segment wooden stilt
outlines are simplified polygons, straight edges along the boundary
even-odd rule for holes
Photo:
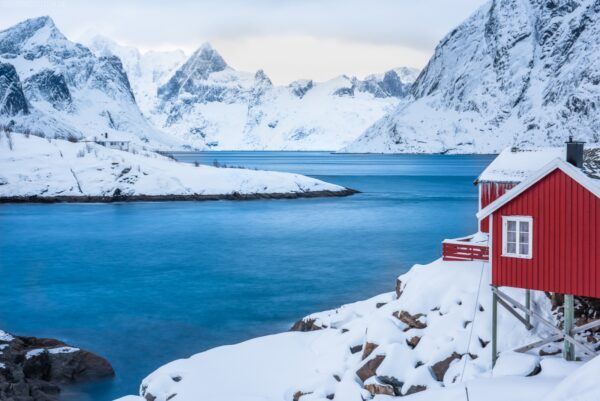
[[[566,336],[571,336],[573,331],[574,325],[574,296],[572,295],[565,294],[564,299],[564,331]],[[564,345],[564,349],[563,356],[567,361],[571,361],[575,360],[575,350],[573,344],[565,340]]]
[[[498,295],[494,290],[493,294],[492,311],[492,367],[494,367],[496,363],[498,354],[497,353],[497,328],[498,306]],[[496,288],[498,287],[493,287]]]
[[[527,326],[530,331],[532,327],[531,322],[531,312],[530,314],[531,308],[531,290],[527,288],[526,292],[526,296],[525,305],[528,311],[529,311],[526,315]]]

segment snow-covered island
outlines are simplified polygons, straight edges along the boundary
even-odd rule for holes
[[[319,196],[345,196],[356,191],[297,174],[263,171],[235,168],[220,168],[209,166],[180,163],[150,151],[134,148],[129,152],[109,148],[93,142],[70,142],[66,140],[45,138],[17,133],[0,132],[0,202],[36,201],[40,202],[65,201],[163,200],[259,199],[312,197]]]
[[[509,351],[522,343],[548,335],[547,328],[537,325],[530,332],[505,310],[499,311],[500,359],[492,370],[490,344],[492,301],[489,264],[484,262],[447,262],[438,260],[426,265],[416,265],[407,273],[398,278],[396,290],[332,310],[307,316],[294,326],[295,331],[258,338],[239,344],[220,347],[162,366],[142,381],[139,396],[124,397],[120,401],[164,401],[172,399],[180,401],[210,400],[215,401],[265,401],[269,400],[302,401],[327,400],[358,401],[369,399],[383,401],[395,396],[408,396],[408,400],[466,400],[466,391],[470,400],[541,400],[600,400],[600,389],[596,384],[600,358],[587,363],[563,361],[560,345],[552,343],[524,354]],[[559,325],[562,315],[543,292],[534,292],[533,299],[534,309]],[[600,335],[587,333],[589,342],[599,341]],[[520,300],[524,292],[506,290]]]

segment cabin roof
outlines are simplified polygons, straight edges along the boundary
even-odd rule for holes
[[[481,210],[476,215],[478,219],[482,219],[486,217],[511,201],[550,173],[558,169],[562,171],[585,188],[596,196],[600,198],[600,180],[592,178],[584,171],[559,158],[555,158],[534,173],[530,175],[524,180]]]
[[[521,182],[553,160],[558,159],[565,161],[566,157],[566,152],[564,147],[547,147],[543,148],[522,149],[514,148],[507,148],[503,150],[481,174],[477,179],[476,183],[486,182],[509,183],[517,183]],[[595,147],[584,149],[584,163],[582,171],[591,178],[596,179],[600,179],[600,148]]]

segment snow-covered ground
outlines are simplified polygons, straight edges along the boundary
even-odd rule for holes
[[[8,134],[0,132],[0,198],[29,197],[110,197],[114,195],[130,196],[207,195],[305,194],[319,191],[339,192],[346,188],[296,174],[228,168],[220,168],[180,163],[141,148],[137,151],[127,152],[108,148],[94,143],[84,142],[72,143],[65,140],[41,138],[36,136],[17,133]]]
[[[438,260],[426,265],[417,265],[400,277],[396,291],[305,317],[303,327],[307,332],[290,332],[263,337],[234,345],[221,347],[164,365],[144,379],[140,388],[141,397],[129,396],[121,400],[192,401],[196,400],[227,401],[324,400],[360,401],[373,398],[382,401],[397,396],[407,396],[412,400],[465,400],[467,391],[470,401],[519,400],[527,401],[566,400],[570,398],[556,398],[556,393],[569,394],[581,379],[581,397],[572,400],[596,400],[600,394],[596,381],[598,360],[594,360],[576,372],[583,362],[567,362],[561,359],[560,344],[546,345],[542,354],[536,349],[526,354],[516,353],[510,350],[549,334],[545,328],[536,326],[530,332],[505,310],[499,309],[499,350],[501,354],[495,369],[491,369],[491,313],[490,268],[485,262],[446,262]],[[549,319],[554,319],[550,303],[545,294],[537,292],[532,295],[534,308]],[[516,289],[505,289],[514,298],[524,299],[524,291]]]

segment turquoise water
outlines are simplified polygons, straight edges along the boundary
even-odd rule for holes
[[[362,191],[353,197],[291,200],[90,204],[0,205],[0,328],[17,334],[54,337],[101,354],[110,360],[118,373],[116,379],[69,390],[66,399],[103,400],[137,392],[140,380],[162,364],[213,347],[288,329],[293,322],[304,315],[393,290],[395,277],[415,263],[426,263],[439,256],[442,238],[465,235],[476,230],[477,193],[472,181],[491,160],[491,156],[431,156],[335,155],[313,152],[218,152],[177,156],[184,161],[210,164],[215,160],[226,164],[303,173]]]

